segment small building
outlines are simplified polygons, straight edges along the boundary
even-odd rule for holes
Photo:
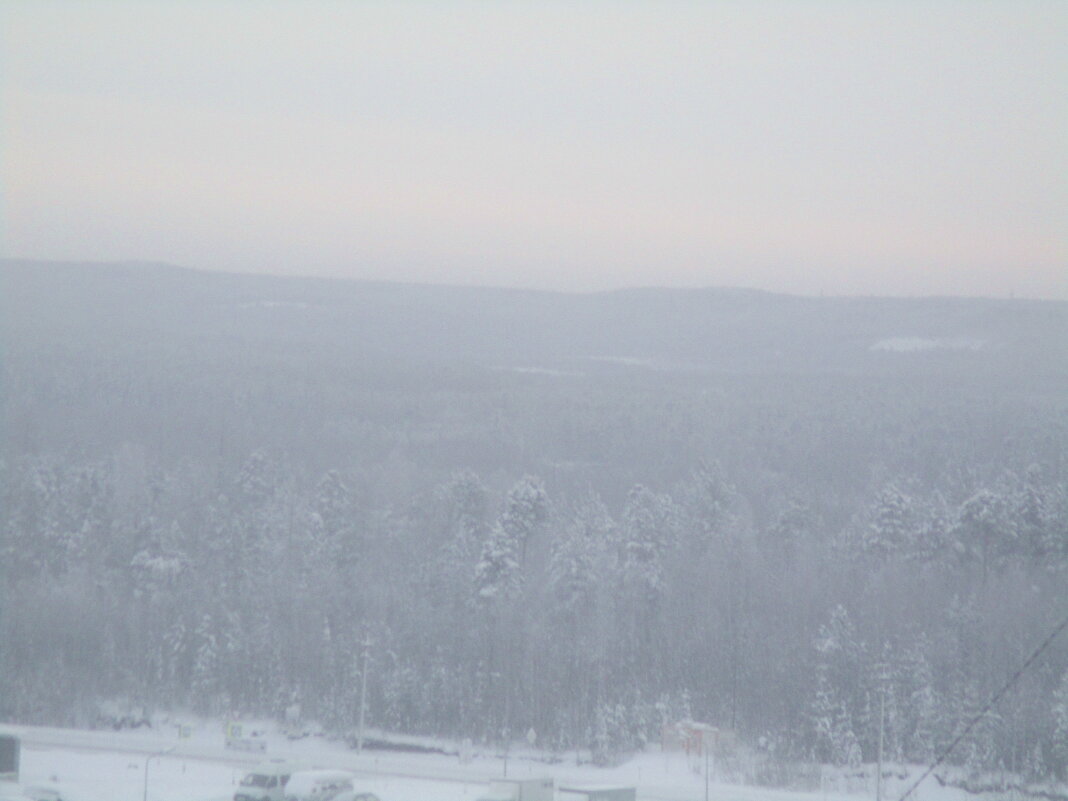
[[[688,720],[665,725],[662,731],[662,750],[666,752],[681,752],[691,757],[702,757],[707,754],[714,756],[730,755],[735,750],[736,740],[734,732],[703,723]]]

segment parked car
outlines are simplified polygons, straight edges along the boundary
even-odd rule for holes
[[[332,801],[381,801],[375,793],[365,792],[346,791],[335,797]]]
[[[339,770],[308,770],[293,773],[290,778],[285,791],[285,801],[332,801],[342,793],[353,791],[353,774]]]
[[[234,801],[284,801],[286,787],[295,770],[292,764],[283,760],[263,762],[244,777],[233,797]]]

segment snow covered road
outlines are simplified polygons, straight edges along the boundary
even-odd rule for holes
[[[117,732],[0,725],[0,733],[18,734],[22,740],[22,780],[24,784],[52,784],[72,788],[73,801],[137,801],[145,796],[146,760],[149,801],[229,801],[239,780],[250,767],[266,759],[263,754],[227,750],[218,724],[196,727],[190,738],[178,739],[177,728]],[[504,762],[492,755],[477,756],[467,762],[441,754],[354,753],[342,743],[317,737],[291,741],[279,736],[269,737],[268,757],[291,759],[309,767],[346,769],[359,776],[358,789],[375,793],[385,801],[473,801],[484,789],[487,781],[503,777]],[[640,801],[704,801],[704,778],[694,773],[680,757],[648,753],[613,769],[563,763],[552,765],[514,757],[507,762],[509,778],[553,776],[558,786],[606,785],[637,786]],[[859,796],[793,792],[711,783],[708,797],[717,801],[856,801]],[[916,801],[944,801],[948,795],[927,787]],[[883,798],[895,799],[894,787]]]

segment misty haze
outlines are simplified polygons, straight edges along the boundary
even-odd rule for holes
[[[4,102],[0,274],[0,801],[1068,801],[1068,247],[1064,217],[1068,14],[1062,5],[1036,3],[886,8],[792,3],[723,5],[43,4],[0,2]]]

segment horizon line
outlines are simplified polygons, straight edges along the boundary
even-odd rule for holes
[[[1040,297],[1011,293],[1007,296],[935,293],[927,294],[893,294],[814,292],[785,291],[752,286],[703,284],[699,285],[636,284],[597,289],[566,289],[499,284],[370,278],[321,273],[299,273],[216,268],[188,265],[153,259],[58,259],[18,256],[0,256],[0,265],[13,264],[83,267],[131,267],[158,268],[210,275],[256,278],[268,278],[299,281],[318,281],[368,285],[497,291],[550,295],[591,296],[638,292],[660,292],[687,293],[716,292],[761,295],[808,300],[943,300],[1050,303],[1068,303],[1068,297]]]

